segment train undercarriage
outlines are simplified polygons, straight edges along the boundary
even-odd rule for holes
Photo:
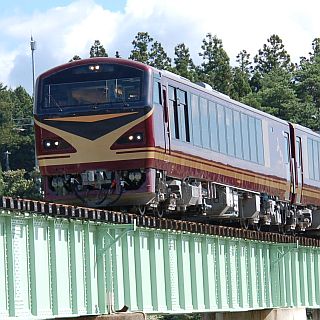
[[[89,207],[116,208],[134,211],[142,214],[154,214],[160,217],[167,216],[179,216],[186,220],[204,221],[219,224],[239,224],[244,228],[252,228],[258,230],[262,227],[288,233],[298,231],[304,231],[309,228],[318,228],[313,218],[317,208],[299,207],[280,200],[275,196],[243,189],[190,177],[179,179],[168,176],[164,171],[152,169],[137,169],[133,170],[110,171],[104,170],[88,170],[78,175],[55,176],[47,179],[50,192],[68,199],[70,204],[74,199]]]

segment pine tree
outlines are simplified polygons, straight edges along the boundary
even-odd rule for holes
[[[246,50],[242,50],[236,57],[236,60],[239,66],[232,68],[232,77],[233,75],[232,85],[231,96],[235,99],[240,101],[246,96],[252,92],[250,85],[250,75],[252,70],[252,66],[250,60],[250,54]]]
[[[209,32],[203,40],[203,44],[201,47],[203,51],[198,54],[203,58],[202,68],[200,75],[201,79],[202,79],[209,84],[215,89],[221,92],[226,94],[230,94],[231,90],[232,76],[230,64],[230,60],[226,52],[223,47],[222,40],[217,38],[217,36],[213,36]]]
[[[190,55],[189,48],[183,43],[179,43],[175,48],[175,52],[174,65],[175,63],[174,72],[175,72],[180,75],[191,80],[192,81],[196,81],[197,76],[196,75],[196,69]]]
[[[152,44],[153,40],[153,38],[147,33],[149,32],[138,32],[138,34],[134,37],[136,38],[132,41],[133,49],[129,57],[129,59],[136,60],[134,61],[139,61],[146,64],[149,62],[150,54],[150,48]]]
[[[74,55],[72,59],[69,60],[69,62],[80,60],[81,60],[81,57],[77,55]]]
[[[170,59],[162,46],[160,42],[155,41],[151,46],[151,50],[149,55],[148,64],[152,66],[161,70],[169,70],[171,67],[171,57]]]
[[[261,74],[266,74],[274,69],[281,68],[285,69],[291,72],[294,70],[294,66],[290,60],[290,56],[285,49],[283,43],[281,39],[278,35],[273,34],[269,39],[267,39],[268,44],[264,44],[262,49],[259,49],[258,54],[254,58],[255,66],[255,70]]]
[[[93,45],[90,50],[90,58],[97,57],[108,57],[108,54],[107,54],[105,49],[104,48],[101,44],[99,40],[95,40]]]

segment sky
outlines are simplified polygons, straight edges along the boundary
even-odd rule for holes
[[[82,0],[0,0],[0,82],[9,87],[14,88],[20,85],[32,94],[32,68],[30,42],[31,34],[36,42],[36,48],[34,52],[35,70],[36,76],[53,67],[68,61],[75,55],[85,58],[89,56],[89,51],[95,40],[99,40],[110,56],[114,56],[117,50],[123,58],[128,57],[132,48],[132,41],[138,32],[148,32],[153,38],[161,43],[170,57],[174,59],[174,47],[181,42],[189,47],[192,58],[197,65],[201,63],[200,53],[202,41],[209,32],[222,40],[223,46],[230,58],[231,64],[235,65],[236,55],[244,49],[253,57],[273,33],[280,36],[293,62],[299,62],[299,57],[303,56],[307,57],[312,48],[312,41],[320,35],[320,0],[270,0],[266,1],[252,0],[237,1],[233,0]]]

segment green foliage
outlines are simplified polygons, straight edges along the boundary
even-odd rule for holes
[[[11,170],[3,172],[3,195],[8,196],[33,199],[40,199],[41,197],[39,190],[39,187],[37,179],[39,179],[39,174],[35,172],[30,173],[32,174],[27,174],[26,170],[21,169],[19,170],[11,171]]]
[[[3,174],[1,164],[0,167],[0,195],[4,194],[3,193],[4,187]]]
[[[3,166],[4,164],[4,152],[8,150],[11,154],[10,159],[10,165],[11,169],[24,168],[29,171],[33,169],[34,165],[34,139],[34,133],[32,121],[32,100],[30,96],[23,87],[19,87],[14,90],[4,88],[0,92],[0,156]]]
[[[153,38],[147,33],[149,32],[138,32],[138,34],[134,37],[136,38],[132,41],[133,49],[129,57],[129,59],[135,60],[143,63],[148,64],[150,56],[150,50],[153,40]]]
[[[278,68],[269,72],[261,81],[262,85],[261,90],[257,94],[262,102],[261,107],[262,110],[269,113],[286,120],[290,120],[289,116],[290,112],[290,108],[298,103],[298,99],[292,86],[291,81],[291,75],[287,71],[283,69]]]
[[[151,51],[149,55],[149,62],[148,60],[149,65],[161,70],[169,70],[171,67],[171,58],[169,58],[167,54],[164,50],[160,42],[155,41],[152,45],[151,47]]]
[[[203,57],[204,62],[202,64],[202,68],[200,72],[199,78],[205,82],[209,84],[215,89],[223,93],[228,95],[231,93],[232,81],[232,74],[230,64],[230,60],[226,52],[223,47],[222,40],[217,38],[217,36],[212,36],[212,34],[208,33],[203,41],[201,48],[203,51],[198,54]]]
[[[171,70],[171,58],[167,54],[162,46],[161,42],[156,41],[146,32],[138,32],[138,33],[132,43],[134,47],[130,54],[129,59],[141,62],[149,65],[161,70]]]
[[[93,45],[92,46],[90,50],[90,58],[97,57],[108,57],[108,53],[107,55],[105,48],[101,44],[99,40],[95,40]]]
[[[184,43],[179,43],[175,48],[175,55],[174,62],[175,66],[173,70],[173,72],[174,72],[194,82],[197,81],[197,73],[196,68],[191,58],[190,54],[189,49]]]
[[[161,315],[159,318],[159,320],[201,320],[202,318],[201,314],[180,314],[174,315],[174,314],[172,315]]]
[[[239,67],[236,67],[232,69],[232,80],[231,97],[234,99],[239,101],[246,96],[251,93],[251,89],[249,81],[248,74],[245,72]]]
[[[258,53],[254,58],[254,62],[256,63],[255,70],[262,74],[266,74],[274,69],[278,69],[280,68],[285,69],[289,71],[294,71],[294,66],[290,60],[290,56],[284,48],[284,45],[281,39],[278,35],[273,34],[269,39],[267,39],[268,44],[264,44],[262,49],[260,49]]]
[[[69,62],[80,60],[81,60],[81,57],[77,55],[74,55],[72,59],[69,60]]]

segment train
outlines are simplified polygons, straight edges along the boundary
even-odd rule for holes
[[[36,149],[37,159],[42,177],[45,200],[95,208],[114,208],[137,212],[142,215],[151,213],[161,217],[166,215],[205,219],[219,223],[238,223],[244,228],[274,227],[284,231],[301,231],[320,228],[320,135],[310,129],[280,119],[232,99],[228,96],[214,90],[206,82],[194,83],[172,72],[160,70],[136,61],[119,58],[97,57],[70,62],[53,68],[38,76],[35,87],[34,116]]]

